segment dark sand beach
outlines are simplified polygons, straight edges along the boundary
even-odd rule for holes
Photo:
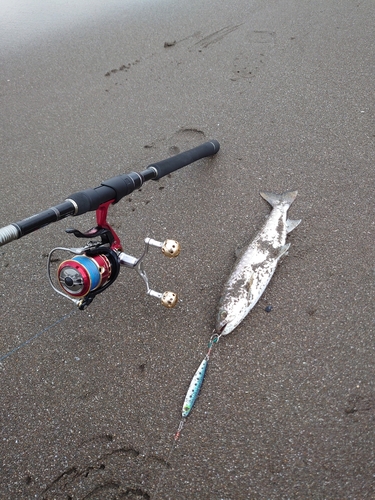
[[[1,38],[1,142],[0,227],[17,221],[63,201],[71,193],[94,186],[118,174],[143,170],[147,165],[211,139],[218,139],[222,148],[214,158],[202,160],[156,182],[150,182],[111,208],[109,218],[129,254],[141,255],[144,237],[177,239],[182,247],[181,256],[171,261],[152,250],[145,263],[152,285],[159,290],[173,289],[181,297],[177,307],[169,311],[145,293],[145,285],[133,270],[123,269],[117,281],[84,311],[51,290],[46,275],[47,253],[54,247],[80,244],[64,230],[72,226],[84,231],[95,225],[94,213],[63,220],[0,248],[0,373],[1,448],[0,499],[84,500],[147,499],[375,499],[375,389],[374,220],[375,140],[374,5],[372,1],[213,0],[161,1],[120,4],[88,16],[80,15],[53,28]],[[299,190],[288,216],[303,221],[288,237],[291,247],[259,303],[237,329],[214,347],[200,396],[171,455],[170,451],[189,381],[207,351],[221,291],[235,260],[235,249],[248,243],[271,211],[259,191],[280,192]]]

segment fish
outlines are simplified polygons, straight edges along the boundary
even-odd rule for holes
[[[272,210],[265,223],[254,239],[238,259],[231,274],[224,287],[219,303],[215,329],[220,336],[229,334],[238,326],[256,304],[264,292],[274,273],[281,258],[287,255],[290,245],[286,240],[287,235],[300,224],[301,220],[287,219],[287,212],[297,195],[298,191],[289,191],[281,194],[277,194],[269,192],[261,192],[260,195],[272,206]]]

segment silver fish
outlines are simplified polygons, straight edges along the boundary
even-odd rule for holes
[[[287,211],[297,195],[297,191],[291,191],[281,194],[277,194],[266,192],[259,193],[273,208],[265,224],[252,242],[237,261],[233,271],[224,288],[220,301],[216,324],[216,330],[218,334],[227,335],[235,329],[257,303],[267,286],[275,271],[280,258],[286,255],[291,243],[286,244],[286,236],[302,221],[287,219]]]

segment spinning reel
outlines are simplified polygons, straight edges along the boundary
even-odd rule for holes
[[[71,300],[81,309],[86,308],[98,294],[107,289],[118,277],[121,265],[136,270],[146,284],[146,293],[161,300],[162,304],[169,309],[177,304],[177,295],[172,292],[160,293],[150,288],[148,278],[142,264],[150,246],[160,248],[166,257],[176,257],[180,252],[180,244],[172,239],[161,242],[149,238],[145,238],[145,247],[140,259],[124,253],[119,237],[106,221],[109,207],[142,186],[148,180],[158,180],[185,166],[203,158],[215,155],[220,150],[220,144],[214,139],[196,147],[150,165],[144,171],[118,175],[104,181],[98,186],[73,193],[61,203],[39,213],[0,228],[0,246],[20,238],[50,224],[70,216],[78,216],[90,211],[96,211],[97,226],[85,233],[75,229],[68,229],[67,232],[73,234],[78,238],[90,239],[89,243],[79,248],[56,247],[49,253],[47,265],[48,278],[53,289],[58,293]],[[65,251],[71,255],[64,261],[58,266],[56,279],[52,279],[51,263],[56,260],[52,257],[56,251]],[[53,283],[57,280],[59,288]]]
[[[147,237],[144,242],[144,250],[139,259],[123,252],[119,238],[113,229],[106,221],[107,212],[111,202],[103,203],[96,211],[97,226],[87,232],[83,233],[76,229],[67,229],[66,232],[72,234],[78,238],[99,238],[99,241],[91,241],[83,247],[75,248],[56,247],[49,254],[47,262],[47,274],[52,288],[58,293],[73,301],[81,310],[86,308],[98,294],[107,289],[118,277],[121,265],[136,270],[146,284],[146,293],[161,300],[162,305],[168,308],[173,308],[176,304],[178,299],[176,293],[168,291],[163,293],[158,292],[150,288],[148,278],[143,266],[143,261],[148,252],[150,246],[160,248],[165,256],[170,258],[177,257],[180,252],[180,244],[174,240],[168,240],[161,242]],[[60,289],[55,286],[52,276],[51,267],[55,251],[64,251],[74,255],[58,265],[56,278]]]

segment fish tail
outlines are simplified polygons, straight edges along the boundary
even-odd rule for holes
[[[292,204],[296,197],[297,197],[298,191],[289,191],[281,194],[277,194],[269,192],[260,192],[260,195],[273,207],[275,207],[281,205],[285,205],[288,207]]]

